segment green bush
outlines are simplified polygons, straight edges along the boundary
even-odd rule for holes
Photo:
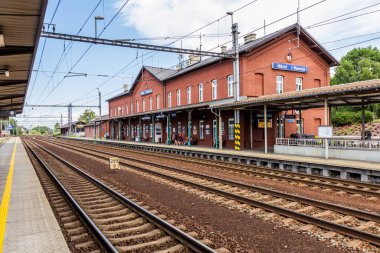
[[[361,123],[361,111],[354,112],[352,111],[333,111],[331,118],[333,126],[341,126],[355,124]],[[367,111],[365,111],[365,122],[371,122],[374,120],[374,116],[373,112]]]

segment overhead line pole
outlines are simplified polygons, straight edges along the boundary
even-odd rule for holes
[[[70,105],[33,105],[27,104],[24,106],[33,107],[51,107],[55,108],[60,107],[67,107],[68,109],[68,123],[69,129],[68,127],[69,133],[70,134],[71,134],[71,130],[72,116],[72,109],[73,107],[80,108],[99,108],[99,106],[94,106],[76,105],[72,105],[72,103],[68,104]]]

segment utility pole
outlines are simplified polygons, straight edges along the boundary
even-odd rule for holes
[[[101,138],[102,128],[102,122],[101,118],[102,120],[101,109],[101,93],[99,89],[100,88],[97,88],[98,92],[99,102],[99,138]],[[96,131],[96,129],[93,130]]]
[[[239,101],[240,99],[240,78],[239,74],[240,70],[239,59],[239,54],[238,33],[238,24],[233,22],[233,12],[227,12],[227,14],[231,16],[233,44],[234,53],[233,64],[234,88],[234,98],[235,102]],[[240,113],[239,109],[235,109],[234,112],[235,142],[235,150],[240,150],[241,146],[240,139]]]
[[[68,133],[70,136],[71,132],[72,116],[72,104],[71,102],[68,106]]]

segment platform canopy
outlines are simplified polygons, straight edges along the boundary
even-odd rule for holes
[[[8,117],[12,111],[16,114],[22,113],[26,92],[30,79],[39,39],[48,0],[1,0],[0,3],[0,117]]]
[[[372,80],[337,85],[301,90],[303,91],[298,91],[286,92],[282,94],[274,94],[257,97],[246,98],[239,101],[213,106],[215,108],[222,109],[238,109],[253,108],[257,107],[261,109],[264,104],[269,108],[280,111],[282,110],[299,109],[320,108],[325,106],[325,100],[326,98],[329,106],[335,106],[350,105],[352,106],[365,104],[380,103],[380,79],[374,79]]]

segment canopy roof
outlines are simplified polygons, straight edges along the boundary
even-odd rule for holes
[[[282,94],[274,94],[257,97],[253,97],[230,103],[226,103],[221,105],[216,105],[212,108],[226,109],[259,107],[266,105],[271,108],[279,110],[298,109],[318,108],[323,107],[325,98],[327,98],[329,106],[354,105],[361,105],[363,101],[365,104],[380,103],[380,79],[374,79],[372,80],[329,86],[315,88],[298,91],[286,92]]]
[[[44,17],[48,0],[1,0],[0,3],[0,91],[0,116],[9,116],[11,110],[17,114],[22,113],[26,92],[32,71],[33,64]]]

